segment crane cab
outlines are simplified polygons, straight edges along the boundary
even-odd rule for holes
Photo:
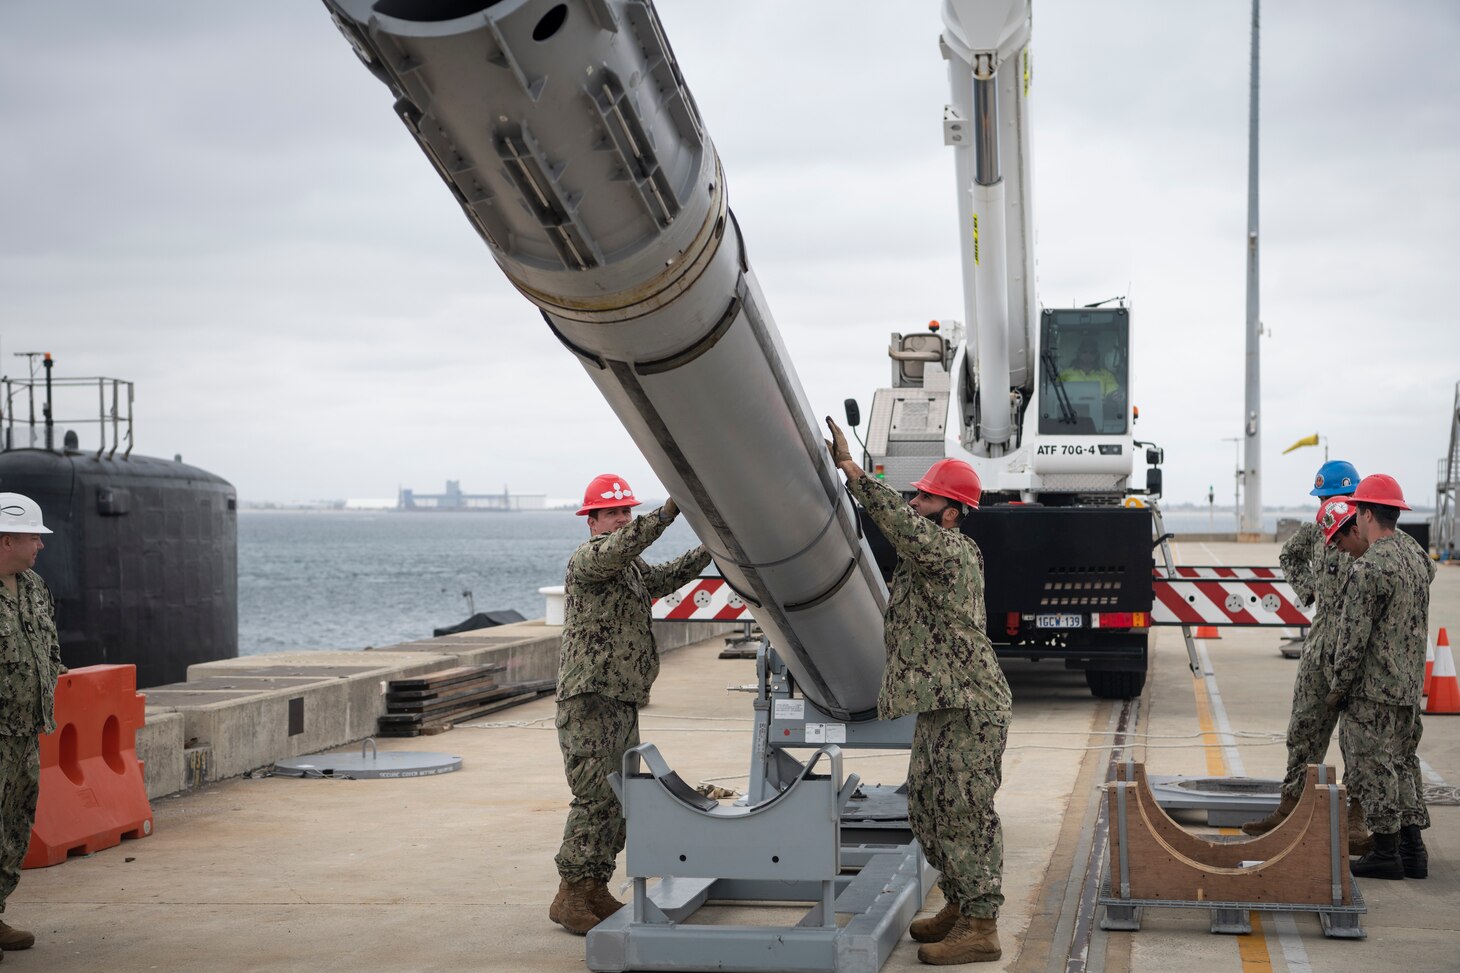
[[[1036,389],[1031,406],[1035,429],[1030,441],[1030,466],[1044,492],[1062,492],[1063,486],[1081,493],[1126,490],[1134,461],[1129,388],[1130,362],[1130,311],[1125,308],[1044,309],[1040,315],[1039,353]],[[1062,477],[1093,477],[1103,482],[1061,483]]]

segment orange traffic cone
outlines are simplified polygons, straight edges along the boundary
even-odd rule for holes
[[[1457,678],[1454,660],[1445,632],[1442,628],[1435,649],[1435,656],[1429,696],[1424,714],[1460,714],[1460,683]]]
[[[1441,626],[1436,642],[1427,646],[1422,693],[1423,696],[1429,696],[1431,687],[1435,650],[1436,645],[1443,643],[1448,647],[1448,640],[1446,630]]]
[[[1220,639],[1220,635],[1218,629],[1213,626],[1199,626],[1196,631],[1194,637],[1200,639]]]

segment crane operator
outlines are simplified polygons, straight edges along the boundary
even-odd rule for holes
[[[1102,364],[1097,338],[1087,336],[1080,342],[1075,360],[1061,372],[1059,377],[1061,382],[1098,382],[1100,386],[1101,397],[1109,397],[1120,391],[1120,382],[1111,371]]]
[[[1002,829],[994,805],[1011,712],[1011,694],[986,633],[983,563],[977,545],[958,528],[964,516],[978,506],[982,485],[970,465],[954,458],[939,460],[914,485],[918,492],[910,501],[870,477],[853,461],[843,432],[827,417],[831,438],[827,445],[850,490],[898,553],[884,625],[887,662],[878,699],[878,716],[885,721],[916,713],[907,784],[910,827],[931,864],[939,870],[946,903],[936,916],[913,922],[909,933],[922,944],[918,960],[935,966],[992,961],[1001,958],[996,919],[1002,902]]]

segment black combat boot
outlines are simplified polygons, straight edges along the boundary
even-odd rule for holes
[[[1400,830],[1398,851],[1404,876],[1410,879],[1427,879],[1428,869],[1428,861],[1427,850],[1422,839],[1421,828],[1417,825],[1403,825]]]
[[[1362,877],[1389,880],[1402,880],[1406,875],[1400,860],[1398,848],[1399,837],[1397,833],[1377,833],[1373,834],[1374,846],[1372,851],[1351,863],[1351,874],[1357,877]]]

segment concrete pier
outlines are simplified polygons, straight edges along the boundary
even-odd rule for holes
[[[554,700],[542,699],[433,738],[381,741],[381,750],[426,750],[462,755],[462,772],[424,779],[367,781],[232,778],[155,802],[155,834],[57,867],[25,872],[4,919],[38,934],[34,950],[5,955],[5,969],[71,973],[151,971],[570,971],[583,970],[584,942],[547,921],[546,910],[557,883],[553,865],[568,798],[552,723]],[[998,803],[1005,830],[1005,907],[999,921],[1004,958],[978,969],[1022,971],[1226,971],[1439,973],[1460,968],[1455,902],[1460,891],[1460,806],[1434,804],[1428,880],[1362,881],[1367,941],[1324,940],[1313,914],[1256,914],[1252,936],[1213,936],[1203,911],[1148,911],[1142,931],[1082,934],[1100,915],[1080,910],[1095,806],[1101,795],[1117,704],[1090,698],[1079,673],[1027,662],[1009,669],[1016,705]],[[1280,657],[1278,630],[1226,630],[1204,645],[1213,679],[1192,678],[1178,629],[1158,633],[1151,677],[1138,711],[1136,755],[1156,774],[1281,774],[1294,662]],[[727,689],[754,681],[753,661],[718,659],[719,638],[668,653],[640,728],[685,780],[742,787],[749,764],[750,698]],[[1427,717],[1421,755],[1437,780],[1460,783],[1460,717]],[[1276,545],[1178,543],[1178,559],[1187,564],[1272,564]],[[1442,568],[1432,590],[1431,629],[1460,629],[1460,568]],[[901,781],[907,755],[855,753],[846,766],[873,783]],[[916,944],[904,938],[885,969],[916,971]],[[364,665],[301,652],[297,665]],[[731,910],[710,905],[695,921],[717,921]],[[757,922],[794,922],[797,912],[782,910]],[[298,693],[293,684],[265,689],[261,695]],[[923,906],[930,913],[943,905],[936,891]],[[208,679],[232,678],[210,665]],[[1336,744],[1329,761],[1342,766]]]
[[[144,762],[149,799],[168,795],[272,765],[276,760],[316,752],[375,735],[379,716],[384,715],[386,682],[462,665],[500,664],[505,667],[498,681],[504,684],[555,678],[562,626],[547,625],[538,620],[360,651],[305,651],[241,657],[189,666],[187,682],[139,690],[147,697],[146,726],[138,735],[138,755]],[[656,623],[655,639],[661,654],[732,629],[731,624],[702,623]]]

